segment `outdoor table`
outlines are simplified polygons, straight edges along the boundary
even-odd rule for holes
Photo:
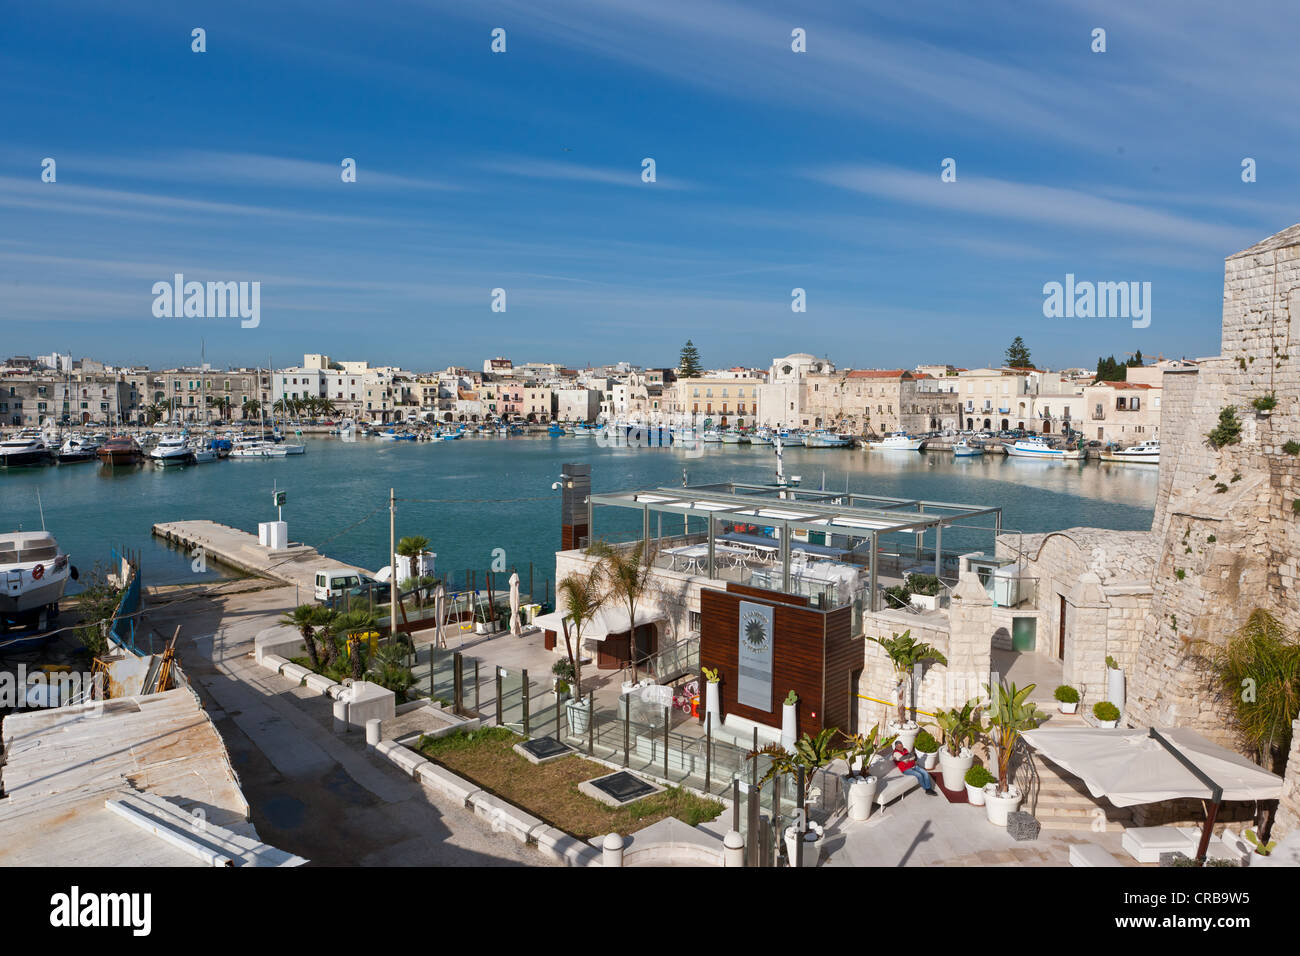
[[[708,549],[707,544],[695,544],[670,549],[666,549],[664,553],[669,555],[671,561],[670,570],[677,570],[678,558],[682,559],[683,565],[682,569],[688,572],[697,572],[707,571]],[[725,560],[733,567],[742,567],[747,554],[744,549],[715,545],[714,551],[716,563],[721,563]]]

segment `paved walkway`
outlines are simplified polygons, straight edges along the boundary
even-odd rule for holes
[[[282,588],[188,601],[148,609],[147,624],[166,634],[179,623],[182,627],[177,656],[225,740],[260,835],[270,843],[324,865],[551,865],[549,860],[506,835],[493,833],[488,823],[437,795],[366,752],[363,733],[333,734],[331,701],[257,666],[253,659],[254,637],[293,605],[293,588]]]

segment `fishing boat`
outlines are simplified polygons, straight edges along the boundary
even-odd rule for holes
[[[548,435],[552,437],[557,437],[564,436],[566,432],[563,426],[557,423],[553,423],[548,426]]]
[[[955,443],[952,450],[954,457],[971,457],[982,456],[984,452],[983,448],[977,445],[972,445],[964,438]]]
[[[1003,443],[1009,456],[1025,458],[1035,458],[1043,460],[1078,460],[1084,458],[1085,452],[1080,448],[1067,448],[1053,447],[1040,437],[1032,437],[1017,440],[1013,443]]]
[[[111,466],[117,466],[135,464],[141,462],[144,457],[144,453],[139,443],[132,437],[119,435],[111,438],[101,446],[98,453],[100,461],[104,464]]]
[[[721,434],[723,444],[750,444],[750,439],[748,435],[735,429],[728,429]]]
[[[752,432],[749,436],[751,445],[773,445],[773,436],[769,431],[763,430]]]
[[[277,446],[286,456],[299,455],[305,454],[305,444],[283,442]],[[415,436],[411,435],[408,440],[414,440]]]
[[[22,432],[17,435],[0,443],[0,465],[7,467],[29,466],[49,464],[54,460],[52,451],[38,433]]]
[[[706,428],[703,433],[702,440],[706,443],[722,443],[724,440],[722,433],[713,428]]]
[[[149,453],[150,459],[155,463],[161,465],[187,464],[193,454],[188,441],[184,436],[174,436],[161,439],[158,443]]]
[[[200,442],[194,443],[191,447],[191,462],[197,464],[210,463],[219,459],[219,451],[215,446],[216,438],[205,442]]]
[[[1155,464],[1158,465],[1160,460],[1160,442],[1156,440],[1149,440],[1129,447],[1120,449],[1112,448],[1103,451],[1099,457],[1104,461]]]
[[[801,447],[805,444],[803,434],[796,430],[782,430],[778,433],[783,447]]]
[[[852,439],[824,429],[818,429],[804,436],[804,447],[815,448],[849,447],[852,443]]]
[[[76,436],[71,436],[64,442],[59,451],[57,456],[59,464],[73,464],[97,459],[100,443],[91,438]]]
[[[925,443],[924,439],[915,438],[902,431],[888,434],[884,439],[866,442],[867,446],[874,450],[891,451],[919,451]]]
[[[0,625],[6,622],[42,626],[40,618],[57,615],[57,607],[69,580],[77,577],[76,569],[71,566],[68,556],[61,551],[53,535],[43,530],[38,532],[17,532],[0,535]],[[6,640],[5,645],[12,650],[14,642]]]

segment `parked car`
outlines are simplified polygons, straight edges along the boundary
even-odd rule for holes
[[[387,582],[381,582],[370,579],[366,579],[347,592],[350,605],[364,604],[384,605],[389,603],[391,599],[391,585]]]

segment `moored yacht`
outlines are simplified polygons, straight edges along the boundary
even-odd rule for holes
[[[1159,464],[1160,458],[1160,442],[1156,440],[1149,440],[1127,448],[1119,449],[1111,449],[1101,452],[1101,460],[1106,461]]]
[[[805,435],[803,443],[805,447],[814,448],[847,447],[852,446],[852,438],[834,433],[824,429],[818,429]]]
[[[110,465],[126,465],[138,463],[143,460],[144,454],[140,444],[133,438],[129,436],[114,436],[101,446],[98,453],[101,462]]]
[[[1081,449],[1073,448],[1060,448],[1051,446],[1042,437],[1031,437],[1018,440],[1012,444],[1004,443],[1008,456],[1027,458],[1035,458],[1047,460],[1077,460],[1083,458],[1085,454]]]
[[[92,438],[71,436],[63,443],[58,453],[57,458],[60,464],[69,464],[96,460],[101,443]]]
[[[40,530],[36,532],[18,532],[0,535],[0,619],[33,617],[52,610],[57,614],[57,606],[70,578],[77,574],[70,564],[68,556],[61,551],[53,535]]]
[[[915,438],[902,431],[888,434],[884,439],[867,442],[868,447],[877,450],[919,451],[924,444],[924,439]]]
[[[162,465],[184,464],[188,462],[192,456],[192,451],[186,438],[181,436],[162,437],[149,454],[150,459],[156,463]]]
[[[53,453],[38,433],[24,432],[0,442],[0,466],[9,467],[50,464],[53,460]]]

